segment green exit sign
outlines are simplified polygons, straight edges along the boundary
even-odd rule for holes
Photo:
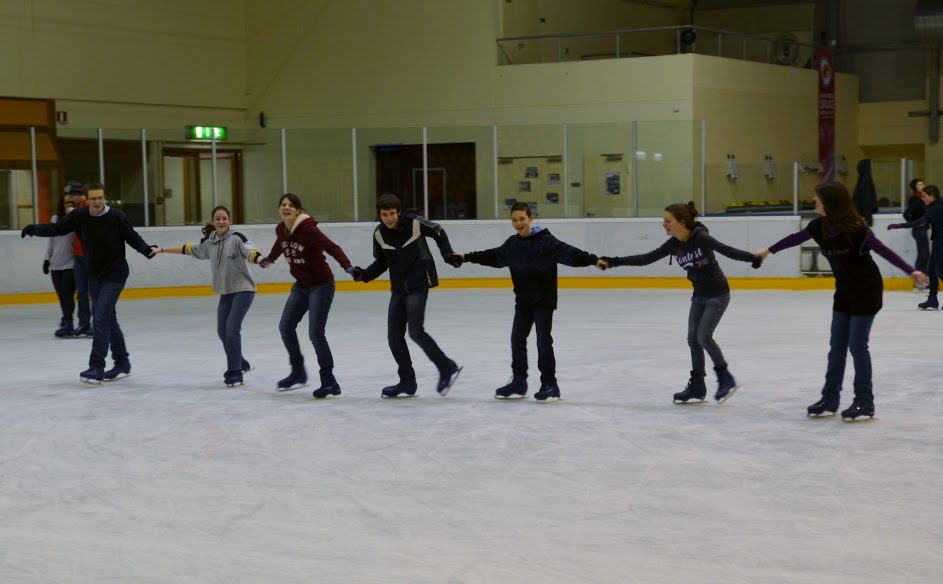
[[[228,133],[226,127],[204,126],[186,126],[186,140],[191,141],[211,141],[215,138],[216,141],[226,141]]]

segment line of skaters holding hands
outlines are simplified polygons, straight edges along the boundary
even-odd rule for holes
[[[511,333],[511,379],[494,393],[497,399],[524,398],[528,390],[527,337],[536,328],[540,387],[533,397],[542,402],[561,398],[552,340],[552,316],[557,307],[557,266],[609,268],[648,265],[668,256],[684,270],[693,286],[687,336],[692,365],[687,387],[673,396],[676,403],[702,402],[707,395],[705,354],[711,358],[717,378],[716,401],[723,404],[739,387],[713,334],[730,302],[730,288],[714,252],[759,268],[766,256],[814,239],[830,264],[836,280],[826,378],[820,400],[807,409],[810,417],[837,413],[847,354],[850,350],[855,368],[853,405],[841,413],[844,420],[874,416],[871,361],[868,346],[871,325],[882,304],[883,280],[869,251],[874,251],[912,277],[916,284],[926,284],[927,278],[879,242],[855,210],[850,193],[839,183],[825,183],[816,189],[815,204],[819,216],[803,229],[756,253],[735,249],[714,239],[698,218],[694,203],[668,205],[662,218],[669,239],[648,253],[621,257],[597,256],[556,239],[548,230],[534,225],[531,208],[524,202],[511,207],[511,220],[515,233],[497,248],[467,253],[454,252],[442,226],[404,211],[397,196],[386,194],[377,198],[379,224],[373,232],[373,262],[365,268],[352,265],[342,250],[316,227],[317,222],[305,213],[296,195],[282,195],[279,207],[282,220],[276,228],[276,244],[265,258],[239,233],[233,254],[217,248],[217,270],[225,257],[244,265],[247,259],[265,268],[284,254],[295,280],[279,326],[289,357],[292,373],[277,384],[280,392],[307,386],[307,376],[294,328],[306,312],[309,316],[309,334],[319,362],[321,387],[314,391],[314,398],[338,397],[343,393],[333,374],[333,361],[325,335],[327,317],[334,294],[334,281],[323,254],[327,251],[355,281],[370,282],[389,270],[391,290],[388,313],[388,343],[398,367],[399,382],[381,390],[382,397],[414,396],[418,386],[405,336],[409,334],[440,371],[436,391],[444,396],[462,371],[423,328],[429,290],[438,284],[435,263],[426,238],[434,240],[444,261],[457,268],[466,262],[510,270],[515,293],[515,313]],[[89,371],[83,372],[83,380],[130,373],[126,350],[113,309],[127,276],[123,242],[150,258],[162,251],[179,251],[210,260],[209,248],[196,252],[192,243],[169,250],[145,244],[120,212],[112,211],[104,204],[104,187],[89,198],[90,210],[85,215],[70,213],[56,224],[26,226],[22,235],[54,236],[77,231],[92,265],[100,248],[106,252],[120,283],[111,286],[101,308],[94,301],[99,284],[93,287],[96,332]],[[227,386],[249,368],[223,323],[222,295],[219,328],[230,368],[226,373]],[[215,239],[221,243],[230,231],[228,209],[214,209]],[[108,345],[109,338],[116,368],[102,373]],[[236,310],[240,324],[252,300]],[[116,220],[91,222],[110,211]],[[225,211],[225,222],[215,217],[219,210]],[[103,223],[93,232],[88,226]],[[212,232],[200,245],[214,238]]]

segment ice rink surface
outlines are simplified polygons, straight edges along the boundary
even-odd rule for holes
[[[215,297],[121,301],[117,310],[131,351],[132,377],[97,387],[80,383],[91,340],[56,340],[57,306],[0,306],[4,382],[0,427],[0,583],[499,583],[943,583],[943,429],[939,353],[943,315],[917,311],[918,294],[887,293],[871,337],[878,422],[843,423],[839,418],[807,419],[804,408],[819,398],[826,358],[832,292],[736,291],[716,336],[742,388],[726,404],[672,405],[670,396],[684,387],[690,367],[685,337],[690,290],[563,290],[553,326],[562,402],[539,404],[532,398],[538,378],[533,334],[530,340],[531,390],[527,400],[497,401],[492,392],[510,376],[509,334],[514,305],[511,290],[432,290],[426,329],[465,370],[446,398],[435,394],[436,371],[412,343],[420,390],[412,399],[379,399],[380,389],[397,379],[386,343],[386,293],[337,293],[327,327],[344,399],[313,401],[310,388],[276,394],[274,384],[289,371],[277,327],[285,295],[258,295],[243,329],[244,354],[255,367],[243,387],[228,389],[221,384],[225,358],[215,332]],[[849,358],[842,407],[850,405],[853,368]],[[313,348],[303,341],[309,377],[317,378]]]

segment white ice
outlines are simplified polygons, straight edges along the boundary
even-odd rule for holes
[[[414,399],[380,400],[380,389],[397,378],[386,343],[386,292],[337,293],[327,327],[344,399],[313,401],[309,388],[279,395],[273,386],[289,369],[277,326],[285,296],[259,294],[243,328],[244,354],[256,367],[242,388],[223,387],[224,355],[215,333],[215,297],[121,300],[117,311],[131,351],[133,376],[101,387],[79,383],[91,340],[54,340],[56,305],[0,306],[3,384],[0,430],[0,582],[5,583],[491,583],[938,583],[943,581],[943,445],[939,349],[943,315],[915,310],[922,295],[888,292],[871,337],[878,422],[843,423],[840,418],[808,419],[804,409],[818,398],[825,370],[831,292],[736,291],[716,336],[742,388],[726,404],[672,405],[670,396],[685,385],[690,367],[685,335],[690,290],[562,290],[553,330],[563,401],[541,405],[534,400],[496,401],[492,394],[510,375],[511,290],[432,290],[426,329],[465,370],[447,397],[435,394],[435,368],[411,343],[421,389]],[[304,321],[299,329],[311,378],[318,373]],[[851,402],[853,366],[849,358],[842,406]],[[530,351],[532,396],[538,377],[533,336]]]

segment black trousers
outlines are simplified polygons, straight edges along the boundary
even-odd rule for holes
[[[400,381],[415,381],[416,376],[405,337],[408,329],[409,337],[423,350],[439,371],[440,375],[447,373],[451,364],[450,360],[438,346],[435,341],[424,329],[425,310],[428,297],[428,289],[406,294],[392,292],[388,312],[388,344],[398,367]]]
[[[72,321],[75,308],[75,296],[76,290],[74,280],[73,269],[67,269],[65,270],[52,270],[50,273],[60,305],[62,313],[62,318],[70,322]]]
[[[553,310],[539,308],[515,306],[515,314],[511,332],[512,370],[513,375],[526,377],[528,369],[527,344],[527,339],[532,328],[536,327],[538,358],[538,368],[541,374],[541,384],[556,383],[555,369],[556,365],[551,332],[552,326]]]

